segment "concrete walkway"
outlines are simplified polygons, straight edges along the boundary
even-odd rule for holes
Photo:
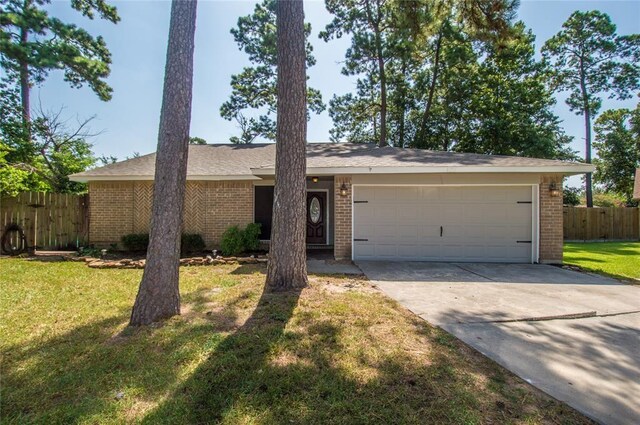
[[[407,262],[358,262],[364,273],[387,294],[421,317],[446,330],[537,387],[599,422],[607,424],[640,423],[640,287],[621,284],[613,279],[541,265],[411,263]]]
[[[307,262],[307,267],[308,273],[317,274],[332,274],[355,275],[362,275],[363,272],[355,265],[350,262],[340,262],[332,260],[325,260],[309,259]]]

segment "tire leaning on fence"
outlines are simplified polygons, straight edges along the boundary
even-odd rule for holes
[[[5,228],[2,234],[0,248],[3,254],[14,255],[19,255],[27,250],[27,243],[25,233],[21,226],[16,223],[10,223]]]

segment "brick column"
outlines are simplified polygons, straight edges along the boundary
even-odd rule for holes
[[[351,176],[335,176],[334,179],[334,232],[334,256],[336,260],[351,260],[352,250],[352,193]],[[347,188],[347,196],[344,197],[340,195],[340,189],[343,183]]]
[[[563,209],[562,186],[562,175],[546,175],[541,177],[539,190],[540,230],[540,246],[539,259],[540,263],[551,264],[561,264],[563,260]],[[560,196],[554,197],[550,196],[549,186],[554,181],[560,191]]]

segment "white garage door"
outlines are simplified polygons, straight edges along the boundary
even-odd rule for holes
[[[354,190],[354,259],[365,260],[457,261],[464,262],[513,262],[532,263],[532,186],[488,186],[462,187],[430,186],[410,187],[388,186],[356,186]]]

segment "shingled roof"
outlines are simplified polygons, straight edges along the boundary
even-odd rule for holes
[[[592,171],[593,166],[581,163],[531,158],[432,151],[419,149],[406,149],[391,147],[380,148],[373,144],[323,143],[307,143],[307,168],[309,174],[320,174],[418,173],[483,172],[555,172],[565,174],[576,174]],[[239,145],[225,144],[190,145],[187,172],[188,180],[255,180],[274,174],[275,160],[275,143]],[[155,166],[155,153],[146,155],[71,175],[73,181],[111,180],[153,180]]]

